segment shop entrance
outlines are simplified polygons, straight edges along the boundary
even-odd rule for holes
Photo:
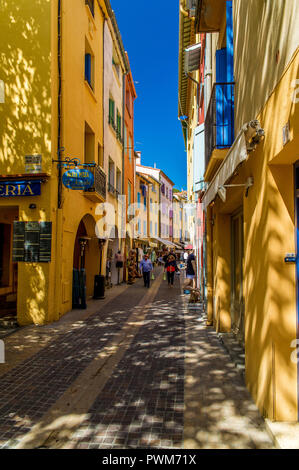
[[[95,222],[92,216],[88,214],[80,222],[77,232],[74,246],[73,269],[73,308],[78,308],[85,309],[87,305],[87,300],[93,296],[94,284],[94,276],[99,273],[101,261],[101,255],[98,240],[95,234]]]
[[[244,343],[245,337],[244,306],[243,285],[244,246],[243,217],[242,210],[232,216],[231,223],[231,235],[232,233],[231,242],[231,312],[232,332],[237,336],[238,340]]]
[[[16,319],[17,313],[17,291],[18,283],[17,279],[18,269],[17,263],[12,263],[13,235],[13,223],[18,217],[18,207],[1,207],[0,224],[0,319]]]

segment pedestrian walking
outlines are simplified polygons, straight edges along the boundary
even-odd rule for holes
[[[165,267],[167,274],[168,285],[169,287],[173,287],[174,283],[174,278],[175,274],[178,270],[177,264],[176,257],[171,253],[168,257],[166,261]]]
[[[123,267],[123,256],[120,250],[116,253],[115,258],[116,266],[118,273],[118,286],[120,283],[120,271]]]
[[[157,258],[157,256],[155,250],[153,250],[151,254],[151,261],[153,265],[154,266],[156,262]]]
[[[194,283],[196,276],[196,261],[195,256],[193,252],[193,250],[189,250],[189,254],[187,259],[186,276],[186,280],[184,286],[184,290],[188,287],[190,287],[195,288]]]
[[[147,254],[145,254],[143,259],[140,263],[140,269],[143,275],[144,281],[144,287],[150,288],[150,275],[153,270],[153,266],[152,263]]]

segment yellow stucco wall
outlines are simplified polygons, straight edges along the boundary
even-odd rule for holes
[[[0,175],[12,175],[25,173],[24,155],[42,154],[42,172],[51,175],[51,108],[52,104],[51,81],[51,0],[29,2],[22,1],[0,2],[0,40],[2,45],[0,56],[0,79],[5,83],[5,102],[0,104]],[[39,324],[54,313],[51,304],[54,292],[49,282],[50,274],[55,269],[53,264],[19,263],[18,276],[19,293],[18,298],[18,320],[23,324],[34,322]],[[0,211],[16,206],[21,221],[34,220],[51,220],[55,231],[55,221],[51,209],[51,195],[55,186],[55,180],[50,178],[47,183],[42,183],[42,194],[38,197],[28,197],[0,198]],[[38,207],[33,210],[28,208],[31,203],[35,203]],[[52,253],[55,258],[55,248]]]
[[[43,184],[41,196],[21,198],[0,198],[0,209],[2,213],[10,207],[16,207],[20,221],[52,221],[52,263],[18,263],[18,320],[21,325],[33,323],[42,324],[54,321],[72,308],[72,274],[75,237],[81,220],[83,220],[90,240],[86,256],[87,278],[87,296],[93,295],[94,274],[99,272],[100,259],[94,224],[101,216],[96,214],[97,205],[102,199],[92,201],[86,198],[81,191],[73,191],[63,188],[61,210],[57,206],[58,183],[57,178],[57,165],[51,162],[57,158],[57,98],[58,82],[57,51],[57,0],[0,2],[0,38],[3,45],[1,49],[0,78],[5,84],[5,103],[0,103],[0,174],[25,174],[24,156],[28,154],[42,154],[42,172],[49,175]],[[64,0],[62,11],[62,133],[61,145],[66,148],[63,157],[77,157],[84,162],[84,139],[85,121],[94,130],[95,137],[94,160],[97,164],[97,145],[103,143],[103,14],[96,1],[94,20],[84,2],[75,3],[70,0]],[[94,94],[90,91],[84,81],[84,56],[86,38],[93,47],[96,65]],[[36,204],[36,209],[28,209],[32,202]],[[101,270],[105,273],[105,258]]]
[[[272,419],[283,420],[297,420],[297,365],[291,361],[291,343],[296,337],[296,319],[297,315],[295,265],[283,262],[286,253],[296,253],[295,238],[295,220],[293,164],[298,158],[298,153],[293,149],[298,148],[299,113],[297,104],[293,102],[294,89],[291,84],[299,77],[299,56],[297,52],[261,113],[258,117],[266,134],[265,140],[248,160],[247,172],[253,175],[255,183],[247,199],[244,199],[245,239],[246,252],[245,257],[246,329],[247,382],[261,410]],[[290,120],[291,141],[283,147],[282,128]]]
[[[209,227],[211,216],[211,208],[208,217],[208,316],[211,321],[211,310],[214,316],[214,325],[218,328],[222,321],[226,322],[230,308],[227,301],[230,296],[229,278],[226,274],[230,259],[224,255],[229,251],[228,239],[230,226],[225,223],[238,207],[243,207],[244,217],[244,252],[245,349],[246,357],[246,383],[262,414],[274,420],[297,421],[297,364],[290,359],[294,349],[290,343],[296,339],[297,314],[295,265],[284,263],[286,253],[296,253],[295,234],[294,180],[294,164],[298,159],[299,101],[294,93],[295,80],[299,80],[299,51],[296,51],[271,96],[265,100],[261,113],[253,117],[258,119],[265,131],[265,138],[249,156],[247,161],[238,170],[230,184],[244,183],[249,176],[253,176],[254,184],[246,198],[244,189],[228,188],[226,204],[217,197],[213,207],[214,225]],[[290,126],[290,141],[283,145],[283,127],[289,120]],[[211,236],[213,236],[213,253],[211,253]],[[213,286],[213,293],[209,291]]]
[[[235,50],[234,61],[234,67],[236,86],[235,92],[236,100],[236,117],[235,128],[237,132],[243,124],[257,116],[289,63],[299,43],[299,30],[298,26],[299,10],[299,2],[295,0],[251,0],[247,2],[236,0],[233,4],[234,26],[234,46]]]
[[[269,1],[251,0],[249,9],[248,2],[236,0],[234,4],[234,32],[235,50],[234,61],[236,86],[235,93],[235,127],[236,133],[243,124],[253,119],[259,119],[261,126],[265,131],[265,139],[238,170],[230,184],[244,183],[249,176],[253,176],[254,184],[246,198],[245,191],[234,188],[227,189],[227,201],[223,204],[217,196],[214,206],[208,210],[207,262],[208,266],[208,321],[214,320],[214,324],[218,329],[222,321],[226,322],[230,308],[227,300],[230,296],[229,280],[226,270],[229,265],[229,258],[224,259],[229,250],[228,238],[229,226],[225,227],[225,222],[239,206],[244,208],[244,278],[246,383],[262,414],[274,420],[298,421],[297,388],[297,363],[290,359],[294,349],[291,344],[297,337],[297,307],[296,294],[297,290],[295,265],[284,263],[286,253],[296,253],[294,190],[294,163],[298,160],[299,130],[299,31],[297,27],[299,16],[299,3],[292,0],[277,0]],[[290,130],[290,141],[283,145],[283,128],[288,122]],[[213,47],[219,46],[220,33],[213,36]]]

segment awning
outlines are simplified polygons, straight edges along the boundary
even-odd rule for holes
[[[152,248],[157,248],[158,246],[158,244],[157,243],[149,242],[149,246]]]
[[[185,248],[183,249],[188,250],[193,250],[193,245],[189,244],[190,245],[185,245]]]
[[[227,155],[220,166],[211,182],[208,187],[203,198],[203,205],[205,210],[209,205],[215,198],[218,192],[219,188],[227,182],[233,175],[236,169],[243,161],[247,160],[248,155],[244,130],[242,130],[238,135],[229,151]]]
[[[168,240],[162,239],[158,237],[155,237],[154,239],[163,244],[167,246],[174,247],[178,246]]]
[[[149,243],[149,240],[145,238],[137,237],[134,238],[135,242],[141,241],[139,242],[145,243]]]

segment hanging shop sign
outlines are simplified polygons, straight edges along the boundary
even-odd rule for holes
[[[41,195],[41,181],[0,181],[0,197],[14,197],[33,196],[37,196]]]
[[[86,190],[91,188],[94,184],[94,177],[93,173],[88,170],[84,168],[74,168],[76,169],[71,169],[67,171],[63,174],[62,181],[65,187],[69,189],[76,190]]]
[[[13,262],[50,262],[51,260],[52,222],[16,222],[15,220],[13,227]]]

